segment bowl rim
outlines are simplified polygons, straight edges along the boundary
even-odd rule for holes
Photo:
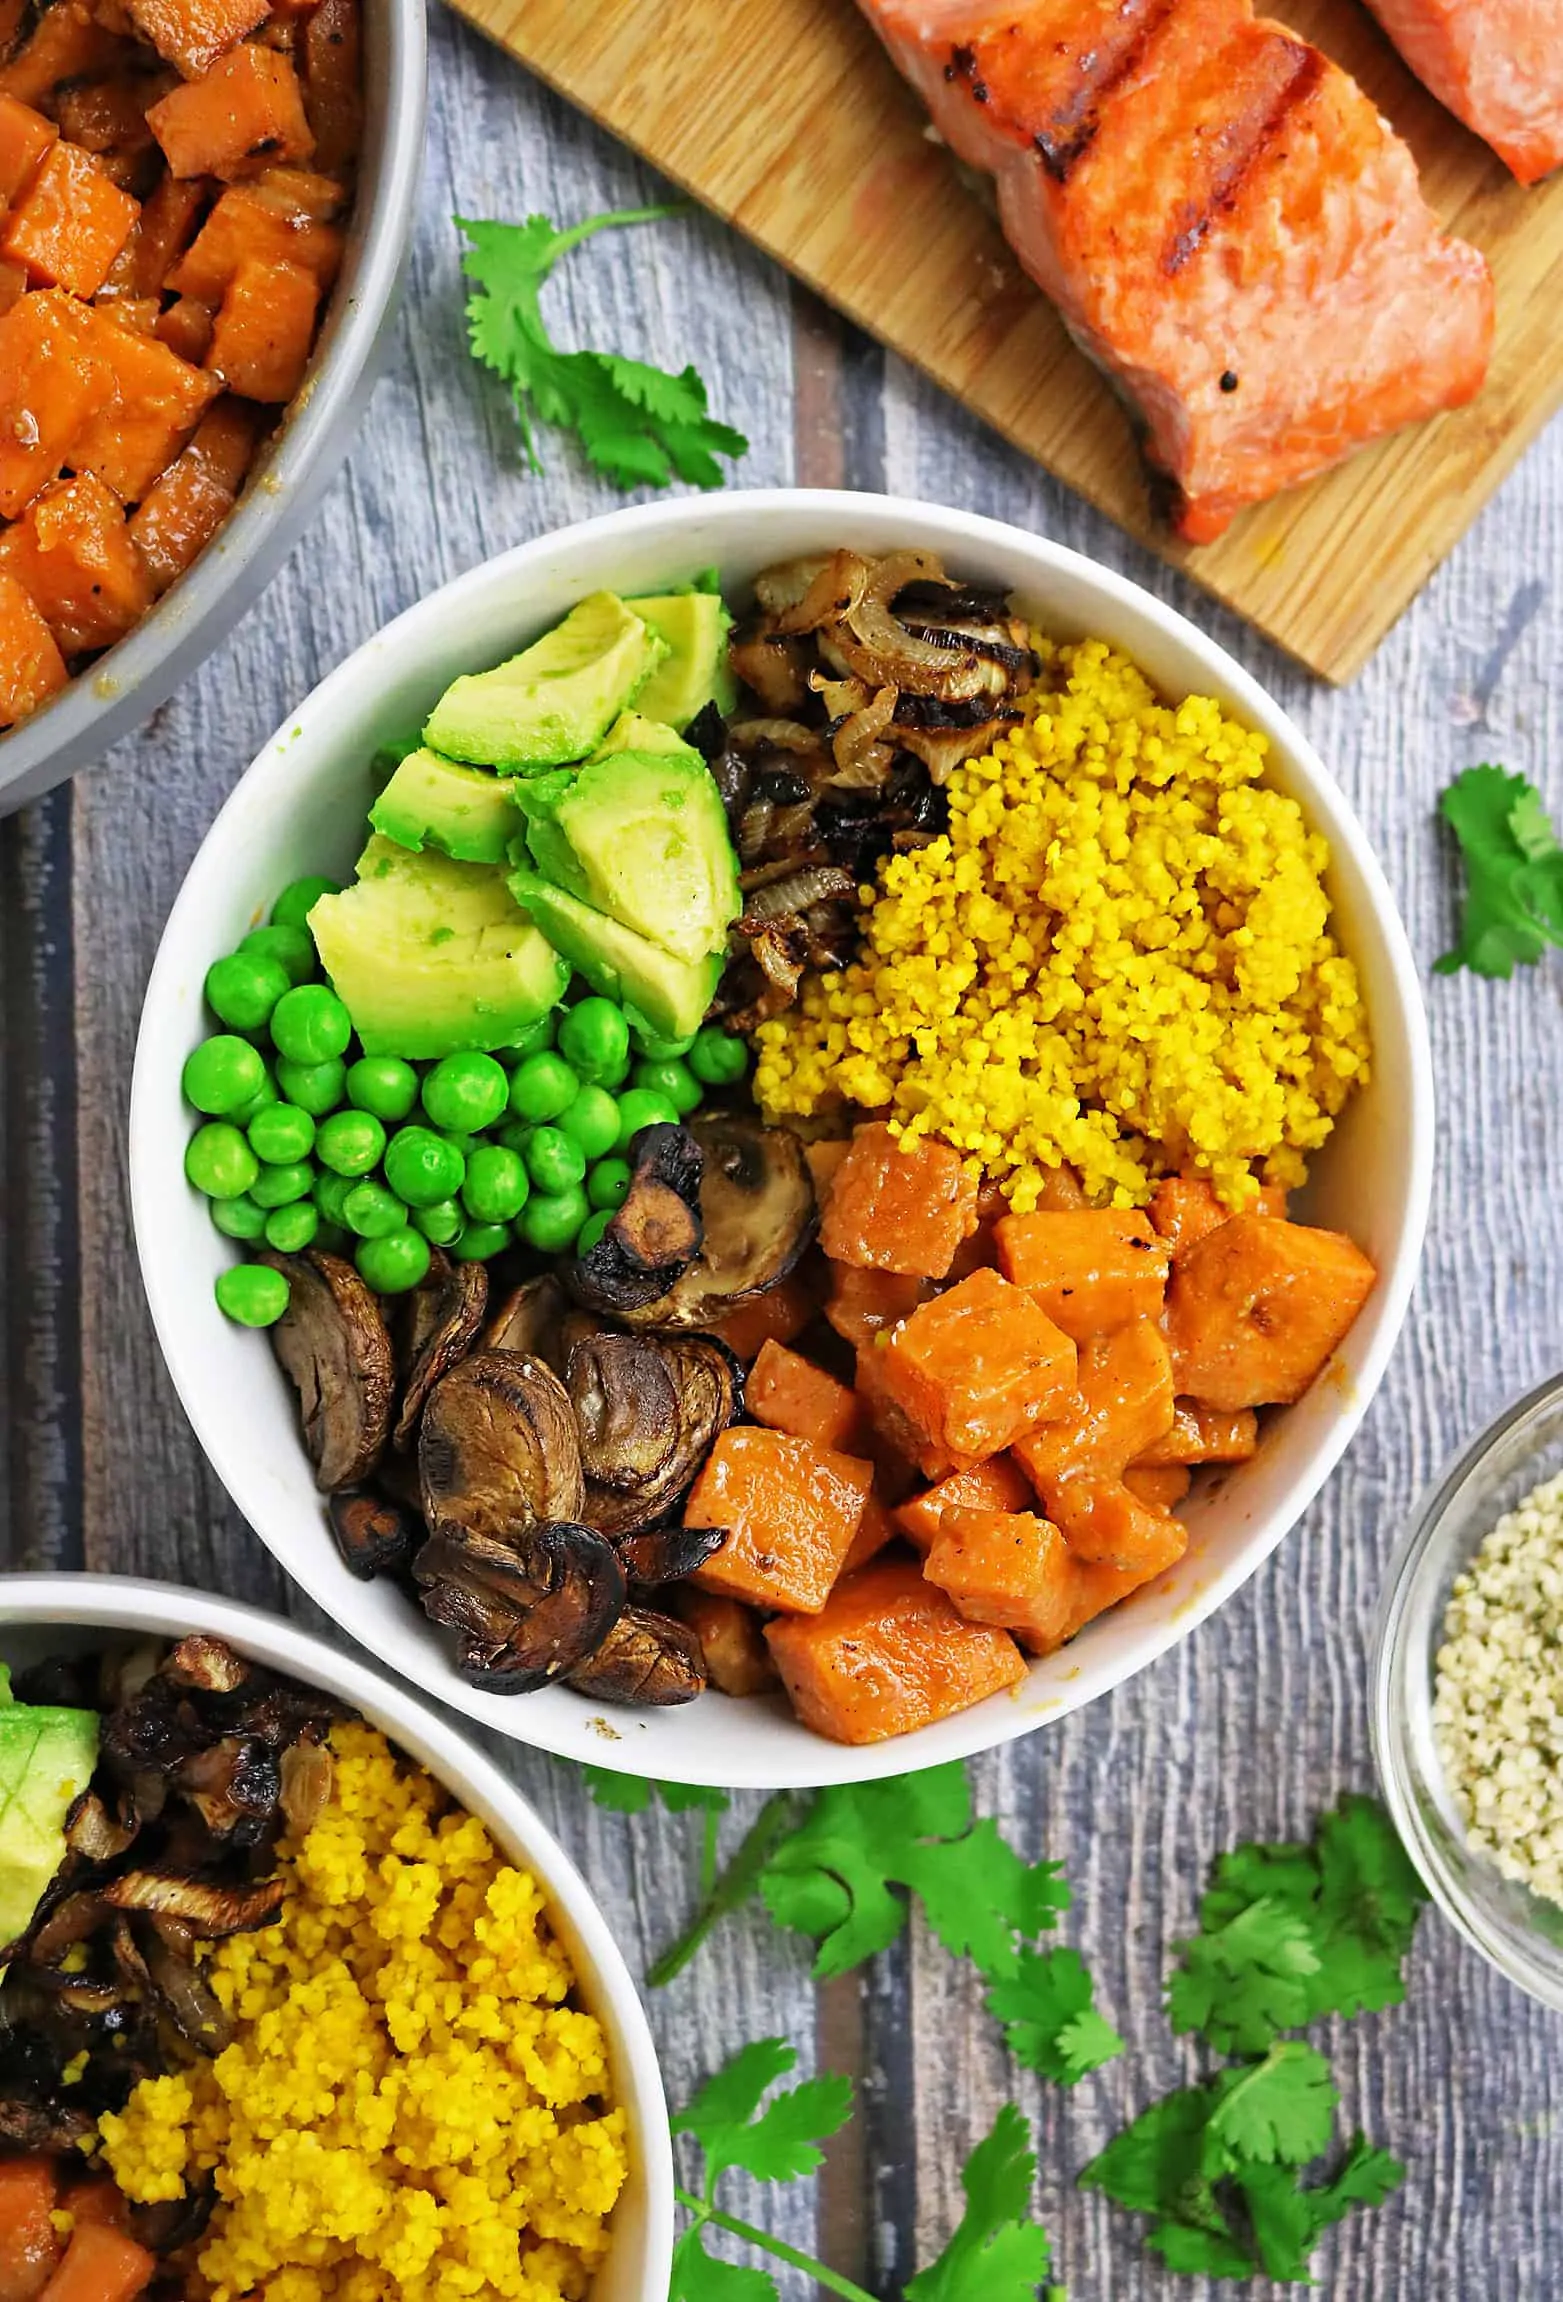
[[[343,1698],[403,1746],[505,1841],[507,1856],[534,1870],[549,1902],[563,1918],[573,1960],[584,1953],[593,1977],[592,1997],[613,2036],[617,2101],[624,2108],[639,2172],[645,2227],[641,2247],[641,2302],[664,2302],[672,2257],[674,2226],[671,2129],[658,2058],[641,1998],[608,1921],[580,1870],[519,1787],[449,1719],[426,1704],[402,1679],[379,1671],[281,1615],[245,1602],[150,1578],[52,1571],[0,1576],[0,1630],[14,1624],[112,1630],[179,1637],[198,1631],[220,1636],[265,1664]]]
[[[640,1772],[723,1788],[801,1788],[871,1780],[998,1747],[1121,1684],[1182,1640],[1240,1587],[1296,1525],[1353,1439],[1382,1380],[1414,1287],[1430,1203],[1434,1148],[1434,1092],[1427,1020],[1413,957],[1392,891],[1346,796],[1296,722],[1220,644],[1137,583],[1069,548],[986,516],[913,498],[844,490],[774,488],[656,501],[613,511],[511,547],[429,592],[360,645],[293,708],[229,794],[195,856],[165,925],[145,995],[132,1080],[129,1141],[131,1205],[141,1273],[160,1347],[200,1444],[238,1508],[246,1481],[225,1427],[192,1407],[182,1375],[188,1358],[171,1260],[150,1254],[167,1185],[148,1148],[150,1113],[169,1081],[153,1074],[152,1018],[172,1002],[183,915],[196,907],[195,882],[226,824],[255,806],[254,781],[287,758],[302,722],[349,698],[375,656],[394,657],[398,639],[428,616],[448,616],[467,600],[502,586],[524,622],[527,579],[554,576],[582,543],[630,543],[647,531],[672,546],[683,527],[728,521],[745,536],[770,515],[804,509],[816,520],[846,523],[874,515],[912,528],[933,547],[980,558],[984,545],[1028,556],[1035,570],[1083,589],[1097,609],[1143,618],[1249,723],[1279,738],[1308,796],[1311,820],[1350,858],[1364,888],[1394,994],[1408,1077],[1404,1209],[1393,1254],[1379,1269],[1373,1338],[1308,1466],[1235,1561],[1199,1579],[1168,1621],[1139,1629],[1132,1656],[1091,1684],[1079,1670],[1041,1708],[991,1702],[911,1736],[865,1746],[842,1746],[809,1734],[809,1760],[754,1762],[717,1742],[723,1773],[658,1750]],[[634,1741],[597,1745],[584,1717],[578,1730],[554,1729],[554,1713],[525,1702],[502,1703],[467,1689],[451,1671],[437,1698],[525,1743],[588,1763],[636,1768]],[[334,1609],[310,1580],[302,1585],[334,1617]],[[918,1747],[937,1736],[937,1751]]]
[[[1498,1972],[1552,2011],[1563,2011],[1563,1965],[1530,1958],[1523,1937],[1503,1935],[1487,1925],[1481,1904],[1465,1891],[1423,1813],[1409,1756],[1405,1689],[1411,1671],[1421,1667],[1410,1647],[1409,1611],[1437,1537],[1468,1481],[1507,1438],[1563,1399],[1562,1371],[1508,1403],[1452,1457],[1418,1497],[1387,1565],[1378,1603],[1370,1658],[1369,1737],[1379,1782],[1397,1832],[1438,1909],[1462,1937]]]
[[[128,634],[80,673],[37,713],[0,736],[0,816],[39,797],[136,728],[223,639],[273,576],[357,438],[356,422],[380,370],[410,249],[424,154],[427,101],[427,14],[425,0],[381,0],[385,38],[365,68],[381,123],[369,205],[350,217],[347,264],[326,306],[321,335],[299,391],[264,447],[239,501],[208,548]]]

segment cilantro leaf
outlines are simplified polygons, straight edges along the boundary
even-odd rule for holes
[[[991,2134],[972,2153],[961,2176],[967,2204],[963,2218],[937,2260],[916,2274],[905,2288],[906,2302],[1035,2302],[1036,2287],[1048,2274],[1052,2251],[1046,2233],[1027,2218],[1035,2167],[1026,2120],[1012,2103],[1001,2108]]]
[[[779,2302],[779,2290],[769,2274],[755,2268],[733,2264],[709,2255],[704,2249],[701,2224],[684,2231],[674,2250],[669,2302]]]
[[[1252,2278],[1256,2267],[1254,2259],[1231,2236],[1176,2222],[1161,2222],[1147,2234],[1146,2243],[1172,2270],[1221,2278]]]
[[[1082,2169],[1077,2179],[1081,2187],[1099,2190],[1128,2209],[1190,2221],[1212,2221],[1217,2231],[1225,2227],[1204,2172],[1204,2139],[1210,2104],[1208,2088],[1183,2088],[1152,2104]]]
[[[534,474],[541,469],[534,428],[539,422],[576,432],[587,461],[623,488],[666,486],[674,477],[706,489],[724,484],[717,457],[738,458],[748,451],[744,435],[711,417],[704,385],[692,366],[675,375],[616,353],[560,350],[551,339],[541,311],[541,289],[567,251],[601,229],[659,220],[684,211],[677,205],[604,213],[562,232],[540,214],[519,225],[455,218],[469,245],[462,267],[477,288],[465,307],[472,356],[498,374],[510,390],[526,462]]]
[[[1205,2136],[1205,2168],[1212,2175],[1230,2170],[1238,2161],[1300,2165],[1328,2148],[1338,2096],[1325,2056],[1303,2042],[1289,2041],[1274,2045],[1260,2061],[1224,2073],[1212,2084]]]
[[[1072,2085],[1087,2072],[1106,2063],[1123,2050],[1123,2041],[1093,2006],[1093,1981],[1079,1953],[1062,1947],[1046,1954],[1024,1949],[1019,1955],[1016,1974],[996,1982],[987,1999],[988,2012],[1005,2025],[1005,2044],[1016,2060],[1064,2085]]]
[[[643,1778],[588,1764],[582,1769],[593,1803],[603,1810],[626,1815],[645,1813],[650,1807],[653,1785]]]
[[[1376,2206],[1383,2203],[1404,2181],[1405,2165],[1389,2152],[1369,2144],[1362,2132],[1354,2135],[1345,2160],[1331,2181],[1308,2192],[1320,2229],[1343,2219],[1354,2206]]]
[[[763,2181],[790,2181],[815,2172],[824,2160],[816,2144],[838,2130],[852,2115],[853,2089],[847,2077],[823,2074],[777,2096],[761,2111],[761,2100],[775,2081],[796,2067],[797,2053],[783,2040],[768,2037],[746,2046],[703,2086],[691,2104],[671,2121],[675,2133],[690,2133],[702,2146],[706,2159],[706,2191],[708,2198],[723,2172],[736,2166]]]
[[[1486,764],[1466,770],[1443,792],[1438,810],[1454,832],[1466,864],[1466,889],[1458,944],[1436,962],[1437,972],[1450,973],[1463,966],[1486,976],[1509,978],[1515,965],[1538,961],[1549,944],[1563,944],[1563,854],[1538,793],[1523,777]]]
[[[703,2084],[693,2101],[672,2119],[672,2132],[691,2134],[710,2155],[716,2152],[727,2135],[751,2121],[769,2087],[797,2066],[797,2052],[783,2040],[773,2037],[757,2040],[745,2046]]]
[[[1169,1980],[1167,1996],[1169,2017],[1175,2032],[1201,2031],[1221,2052],[1261,2052],[1279,2031],[1304,2024],[1310,2013],[1309,1978],[1318,1972],[1319,1961],[1307,1922],[1266,1895],[1239,1912],[1216,1931],[1202,1933],[1178,1943],[1184,1958]]]
[[[1312,2013],[1379,2010],[1404,2000],[1403,1966],[1427,1892],[1384,1809],[1373,1799],[1349,1793],[1320,1821],[1315,1839],[1320,1879],[1316,1936],[1321,1968],[1310,1990]]]
[[[1404,2168],[1386,2152],[1370,2147],[1359,2132],[1335,2178],[1324,2184],[1303,2188],[1294,2166],[1250,2164],[1237,2169],[1234,2178],[1244,2198],[1258,2259],[1270,2276],[1301,2283],[1310,2279],[1310,2256],[1324,2230],[1358,2205],[1376,2206],[1389,2196],[1403,2178]]]
[[[731,1802],[728,1792],[712,1786],[658,1782],[654,1786],[662,1803],[669,1813],[699,1811],[721,1815],[728,1811]]]

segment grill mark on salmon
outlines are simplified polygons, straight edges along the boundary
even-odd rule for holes
[[[1080,84],[1057,108],[1047,123],[1034,132],[1033,142],[1050,176],[1063,185],[1095,137],[1104,101],[1140,66],[1159,28],[1172,14],[1180,0],[1127,0],[1121,14],[1121,37],[1105,36],[1079,59]]]
[[[1202,245],[1218,216],[1232,212],[1244,181],[1267,148],[1281,135],[1290,116],[1319,83],[1324,60],[1319,52],[1300,44],[1285,61],[1279,83],[1268,101],[1236,119],[1220,134],[1225,155],[1218,163],[1200,201],[1184,202],[1167,242],[1161,266],[1169,277],[1174,276]]]

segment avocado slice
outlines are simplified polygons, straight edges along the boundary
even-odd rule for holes
[[[602,995],[634,1009],[658,1036],[670,1039],[686,1037],[698,1029],[716,991],[724,963],[721,954],[683,961],[619,922],[602,914],[524,866],[512,873],[509,884],[517,902],[525,906],[560,954]]]
[[[736,864],[720,794],[704,762],[687,750],[683,756],[629,752],[592,759],[570,777],[549,777],[546,787],[518,792],[533,861],[545,877],[683,961],[694,962],[725,948],[727,928],[742,908]]]
[[[577,604],[557,626],[526,650],[489,671],[458,678],[437,703],[424,729],[424,741],[434,750],[458,761],[527,773],[583,757],[635,698],[670,651],[668,645],[615,594],[600,591]]]
[[[402,759],[371,809],[369,820],[375,830],[409,850],[418,851],[430,846],[457,860],[502,863],[518,826],[514,802],[515,780],[445,759],[424,746]]]
[[[737,688],[728,663],[728,640],[733,622],[718,592],[701,589],[632,599],[627,603],[672,651],[637,697],[639,710],[648,718],[663,721],[681,732],[707,703],[714,701],[725,718],[736,704]]]
[[[667,724],[644,716],[638,709],[620,715],[591,756],[604,757],[626,752],[681,757],[691,761],[700,760],[701,755]]]
[[[503,866],[452,859],[430,848],[415,853],[377,834],[362,852],[355,885],[317,900],[308,922],[323,964],[368,1054],[427,1060],[462,1050],[490,1051],[513,1044],[562,999],[570,970],[510,895]]]
[[[97,1712],[8,1702],[0,1706],[0,1945],[22,1935],[66,1855],[64,1822],[72,1802],[89,1784],[97,1759],[100,1721]]]

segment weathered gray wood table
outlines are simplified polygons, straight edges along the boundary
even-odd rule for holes
[[[973,1977],[915,1937],[856,1979],[816,1994],[799,1948],[754,1915],[732,1924],[652,2010],[675,2100],[739,2041],[773,2028],[866,2080],[864,2108],[814,2198],[775,2192],[763,2203],[775,2226],[889,2297],[950,2226],[962,2157],[1010,2093],[1039,2124],[1039,2203],[1075,2302],[1122,2302],[1195,2289],[1146,2262],[1128,2219],[1073,2191],[1073,2173],[1123,2118],[1190,2070],[1158,2010],[1167,1942],[1188,1925],[1209,1859],[1237,1838],[1297,1834],[1345,1787],[1369,1785],[1365,1644],[1382,1565],[1419,1487],[1489,1412],[1563,1358],[1563,1195],[1558,1184],[1563,1088],[1563,959],[1507,986],[1436,979],[1429,994],[1442,1112],[1433,1220],[1421,1287],[1389,1378],[1346,1465],[1290,1540],[1218,1617],[1122,1692],[974,1769],[979,1800],[1028,1849],[1064,1859],[1078,1896],[1072,1928],[1131,2054],[1067,2095],[1005,2067]],[[388,616],[486,554],[615,501],[550,439],[544,479],[526,476],[505,402],[463,354],[455,212],[516,219],[539,207],[564,220],[656,196],[647,174],[456,23],[435,12],[431,146],[409,294],[392,361],[348,472],[265,601],[182,694],[97,771],[0,830],[0,1492],[5,1562],[163,1575],[304,1612],[204,1467],[162,1372],[143,1305],[129,1226],[123,1144],[136,1013],[162,921],[201,834],[241,769],[293,700]],[[1386,866],[1424,965],[1449,936],[1451,868],[1430,809],[1450,773],[1487,756],[1526,770],[1563,804],[1562,430],[1539,446],[1352,692],[1317,689],[894,362],[843,331],[734,237],[697,217],[591,243],[555,291],[562,332],[704,371],[716,410],[752,436],[744,482],[841,483],[968,505],[1053,535],[1126,571],[1203,620],[1294,709],[1350,793]],[[1402,2196],[1329,2241],[1324,2289],[1345,2302],[1534,2302],[1563,2294],[1563,2068],[1557,2027],[1428,1918],[1406,2008],[1342,2028],[1330,2045],[1351,2116],[1410,2162]],[[665,1944],[687,1911],[694,1881],[688,1821],[600,1815],[571,1768],[514,1748],[513,1769],[587,1870],[633,1964]]]

